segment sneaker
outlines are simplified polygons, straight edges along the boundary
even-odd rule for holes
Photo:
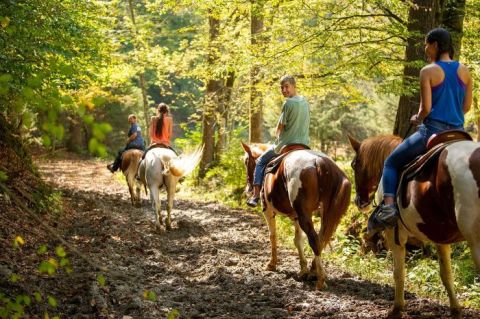
[[[367,232],[368,236],[372,236],[376,233],[382,231],[387,228],[390,228],[396,226],[399,215],[398,209],[396,205],[388,205],[382,204],[375,209],[370,216],[368,222]]]
[[[115,171],[113,168],[113,164],[109,164],[108,163],[107,168],[111,173],[114,173]]]
[[[255,197],[253,196],[249,198],[247,202],[247,205],[251,207],[255,207],[257,206],[259,201],[259,197]]]

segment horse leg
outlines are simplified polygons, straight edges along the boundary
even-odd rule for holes
[[[307,275],[308,274],[307,261],[305,257],[304,250],[304,244],[305,236],[297,220],[294,220],[295,232],[295,234],[294,243],[297,249],[299,254],[300,264],[300,270],[299,277],[301,278]]]
[[[128,180],[128,185],[131,201],[132,206],[135,206],[135,197],[134,190],[132,186]]]
[[[450,309],[452,318],[461,318],[461,307],[459,303],[455,294],[454,289],[451,266],[451,245],[445,245],[437,244],[437,251],[439,259],[440,270],[440,274],[442,282],[446,290],[449,297],[450,305]]]
[[[166,224],[166,228],[167,230],[171,230],[171,212],[173,208],[173,204],[174,196],[176,191],[176,187],[175,182],[172,182],[167,189],[167,211]]]
[[[161,203],[159,197],[159,190],[158,185],[153,185],[153,187],[150,187],[150,195],[155,213],[155,224],[158,230],[161,230],[160,226],[163,225],[162,217],[161,216]]]
[[[315,231],[313,223],[310,215],[305,212],[306,211],[296,208],[298,217],[298,221],[300,228],[304,231],[308,238],[309,244],[313,251],[315,256],[312,262],[315,266],[317,277],[316,289],[321,290],[325,285],[325,273],[321,261],[321,250],[318,236]]]
[[[393,254],[394,270],[395,291],[394,304],[389,312],[388,317],[391,318],[401,318],[405,305],[404,293],[405,273],[405,257],[406,251],[405,246],[407,239],[406,233],[399,231],[399,244],[395,243],[395,229],[387,229],[385,232],[388,247],[389,247]]]
[[[267,207],[264,211],[264,216],[267,223],[269,229],[271,248],[271,258],[267,266],[267,270],[271,271],[275,271],[276,270],[277,260],[277,252],[276,229],[276,224],[275,215],[272,208]]]

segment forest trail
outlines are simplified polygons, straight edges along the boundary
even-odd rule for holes
[[[152,227],[153,211],[144,194],[142,208],[131,207],[126,184],[116,175],[111,174],[105,167],[107,162],[81,159],[71,156],[61,159],[36,158],[43,177],[63,193],[65,212],[59,220],[56,229],[64,239],[100,266],[106,267],[116,275],[105,274],[106,283],[104,287],[99,286],[93,268],[81,259],[69,253],[73,268],[73,274],[60,276],[52,292],[57,297],[62,318],[164,318],[175,309],[182,318],[384,318],[393,299],[393,287],[375,284],[350,275],[327,263],[328,287],[322,291],[315,291],[313,282],[297,281],[295,274],[299,269],[296,251],[280,245],[278,271],[270,272],[265,270],[270,251],[267,228],[261,216],[251,211],[231,209],[215,203],[202,203],[179,198],[175,202],[172,220],[174,230],[160,234]],[[448,306],[407,293],[407,318],[448,318]],[[480,318],[480,312],[466,309],[464,318]],[[155,292],[155,302],[144,297],[146,291]]]

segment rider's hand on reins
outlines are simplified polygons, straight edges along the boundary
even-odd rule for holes
[[[419,125],[421,124],[423,120],[422,118],[417,115],[419,114],[417,114],[413,115],[410,119],[410,123],[415,125]]]

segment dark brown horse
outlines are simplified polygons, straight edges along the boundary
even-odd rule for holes
[[[441,278],[449,297],[452,317],[461,319],[461,307],[454,293],[450,257],[450,244],[466,240],[470,247],[476,266],[480,268],[480,144],[470,141],[461,141],[450,144],[442,151],[434,165],[430,165],[406,185],[397,200],[400,210],[401,219],[398,223],[397,243],[394,229],[386,230],[387,243],[393,253],[394,263],[395,299],[390,314],[394,317],[400,316],[404,307],[405,245],[408,236],[411,235],[424,242],[436,243],[439,259]],[[388,135],[372,137],[360,142],[350,137],[350,142],[357,155],[351,163],[355,174],[355,187],[357,192],[356,205],[362,209],[369,205],[380,181],[384,162],[386,158],[401,141],[399,137]],[[377,193],[378,203],[383,196],[381,187]]]
[[[331,159],[323,154],[319,154],[309,150],[298,150],[289,153],[284,157],[277,171],[266,175],[264,180],[262,194],[263,211],[270,231],[271,251],[271,259],[267,267],[268,270],[275,270],[277,263],[277,249],[275,215],[279,213],[288,216],[295,225],[295,245],[298,250],[300,259],[300,277],[308,274],[307,263],[303,250],[304,234],[306,234],[310,245],[315,255],[312,266],[317,277],[316,289],[320,289],[324,286],[326,276],[321,263],[321,253],[325,245],[329,242],[348,206],[350,201],[351,185],[346,176]],[[255,161],[268,147],[264,144],[258,144],[248,145],[241,143],[246,153],[245,163],[247,168],[247,183],[250,190],[252,186],[254,165]],[[311,216],[317,212],[321,217],[321,228],[318,235],[315,231]]]

